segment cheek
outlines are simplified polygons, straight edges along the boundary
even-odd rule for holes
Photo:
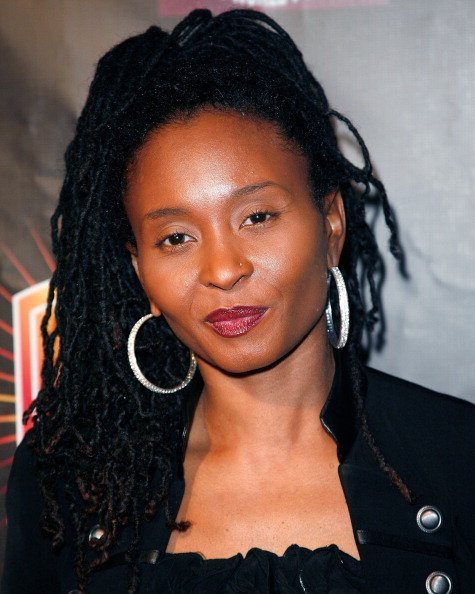
[[[287,250],[283,252],[286,264],[280,268],[282,274],[278,284],[282,291],[284,307],[282,323],[289,324],[288,329],[291,334],[297,335],[310,329],[321,317],[324,311],[327,299],[327,250],[326,237],[323,232],[323,225],[317,225],[304,230],[299,237],[287,245]]]
[[[188,309],[186,296],[190,293],[189,288],[193,282],[191,273],[187,273],[187,267],[178,265],[171,262],[164,263],[162,260],[144,255],[139,264],[141,283],[151,305],[155,305],[159,309],[161,313],[171,317],[179,316],[181,311]]]
[[[296,298],[308,299],[308,291],[317,292],[326,291],[327,251],[327,244],[322,221],[318,218],[305,226],[300,225],[293,234],[284,234],[285,241],[281,242],[278,252],[269,265],[275,275],[276,280],[285,290],[295,293]]]

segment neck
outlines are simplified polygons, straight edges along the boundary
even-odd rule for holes
[[[197,408],[189,443],[202,450],[246,456],[251,455],[254,463],[260,456],[264,460],[289,455],[302,447],[314,447],[320,443],[327,442],[329,437],[320,423],[319,414],[331,388],[334,372],[334,362],[332,350],[326,341],[326,337],[311,333],[293,352],[271,367],[244,375],[231,375],[200,361],[200,369],[205,387]]]

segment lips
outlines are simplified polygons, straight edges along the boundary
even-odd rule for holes
[[[231,308],[224,308],[218,309],[212,312],[205,318],[205,322],[209,323],[213,329],[220,335],[226,337],[231,337],[243,335],[249,331],[259,323],[268,309],[267,307],[244,306],[236,306]]]

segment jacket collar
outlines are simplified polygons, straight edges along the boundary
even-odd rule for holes
[[[355,403],[353,396],[353,390],[350,371],[346,355],[340,351],[334,350],[335,366],[335,372],[331,389],[320,413],[320,419],[324,427],[333,438],[337,445],[337,453],[339,461],[343,462],[347,456],[354,442],[359,429]],[[364,397],[366,393],[367,385],[365,376],[361,387]]]
[[[340,462],[344,461],[355,440],[358,430],[356,408],[352,396],[352,388],[348,366],[345,356],[338,351],[334,350],[335,366],[335,373],[330,391],[320,413],[320,420],[325,429],[333,438],[337,445],[337,454]],[[179,468],[179,475],[183,480],[183,461],[188,441],[190,428],[202,389],[202,385],[193,384],[193,388],[189,390],[183,395],[182,408],[181,453]],[[366,392],[366,380],[361,388]]]

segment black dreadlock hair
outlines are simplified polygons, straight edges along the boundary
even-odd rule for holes
[[[148,310],[148,302],[132,267],[125,243],[134,239],[123,206],[127,168],[150,131],[206,106],[230,110],[276,124],[284,136],[308,157],[316,206],[332,190],[341,189],[349,225],[341,266],[348,288],[352,324],[345,354],[351,374],[353,396],[364,436],[378,463],[406,500],[412,501],[412,493],[392,467],[386,462],[369,429],[364,408],[363,342],[377,323],[384,265],[371,227],[366,221],[366,204],[380,204],[390,233],[390,251],[404,265],[396,225],[383,185],[374,177],[367,147],[349,120],[329,107],[324,91],[306,67],[301,54],[287,33],[269,17],[256,11],[234,10],[215,17],[206,9],[191,12],[170,34],[155,26],[113,48],[100,61],[74,137],[65,154],[66,174],[57,209],[52,218],[52,242],[58,266],[51,280],[47,311],[42,327],[45,353],[42,390],[26,415],[34,420],[31,442],[37,458],[40,486],[44,500],[43,530],[51,537],[54,547],[60,547],[68,530],[75,538],[78,585],[84,590],[91,568],[86,559],[88,517],[95,514],[108,531],[108,540],[98,546],[104,560],[125,525],[134,528],[130,556],[138,546],[140,523],[154,515],[159,505],[165,506],[173,529],[187,529],[170,517],[167,501],[179,426],[177,400],[152,394],[138,383],[128,369],[126,345],[131,326]],[[174,385],[186,372],[189,356],[162,318],[145,326],[139,352],[148,376],[161,385]],[[340,152],[333,127],[336,118],[346,124],[360,145],[365,165],[357,167]],[[135,591],[139,573],[136,565],[127,591]],[[153,355],[160,349],[160,370],[154,364]],[[365,306],[365,292],[370,296],[370,307]],[[65,502],[69,517],[62,517]]]

